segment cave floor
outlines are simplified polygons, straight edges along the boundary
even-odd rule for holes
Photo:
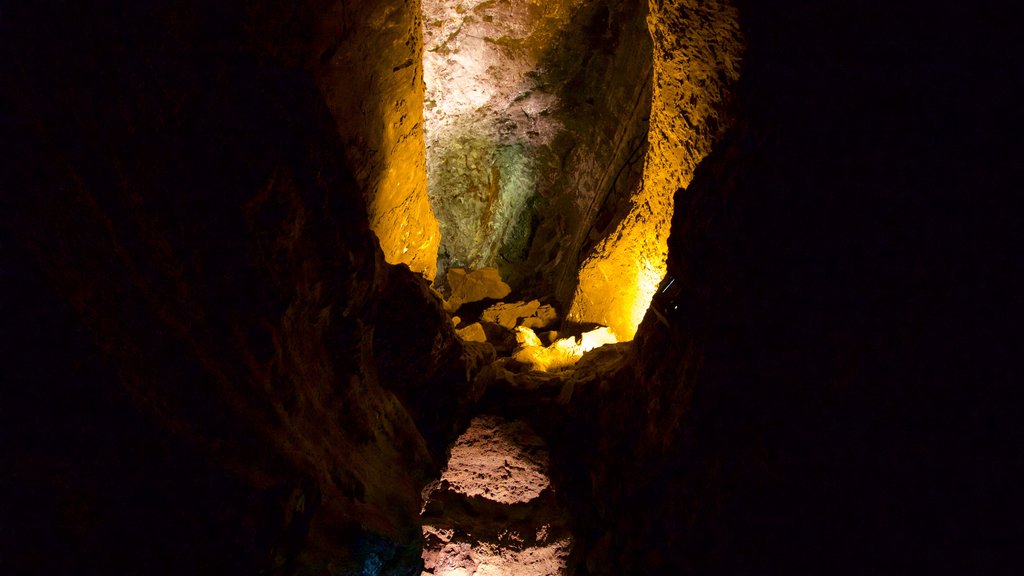
[[[424,488],[421,517],[424,540],[424,575],[444,576],[553,576],[564,574],[572,548],[572,528],[568,510],[552,478],[550,450],[544,436],[552,436],[572,398],[574,390],[600,380],[623,364],[632,344],[615,342],[602,327],[571,327],[560,334],[556,329],[560,321],[554,307],[540,302],[507,301],[489,297],[468,304],[450,297],[448,302],[456,332],[467,346],[492,346],[495,360],[476,375],[476,385],[487,391],[466,431],[450,446],[449,461],[440,478]]]

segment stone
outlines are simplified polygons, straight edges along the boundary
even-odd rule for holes
[[[441,467],[429,444],[445,447],[457,434],[452,408],[473,400],[462,350],[442,308],[420,275],[431,263],[392,266],[399,246],[375,238],[365,204],[394,189],[399,214],[414,190],[424,188],[419,65],[393,72],[394,64],[418,58],[419,13],[413,2],[297,2],[279,19],[279,4],[257,0],[242,4],[141,4],[102,11],[15,8],[0,18],[0,69],[24,71],[4,87],[2,140],[15,151],[2,163],[4,216],[0,244],[3,380],[3,524],[0,536],[0,572],[23,574],[94,573],[357,573],[410,574],[419,567],[421,488]],[[398,233],[433,258],[437,250],[407,227]]]
[[[542,346],[542,342],[532,329],[522,326],[515,327],[515,334],[517,343],[521,346]]]
[[[473,267],[502,265],[504,256],[525,254],[538,189],[537,148],[549,145],[560,131],[560,124],[551,113],[559,99],[542,77],[552,43],[573,24],[572,17],[582,0],[554,0],[542,2],[516,2],[424,0],[424,78],[426,85],[425,126],[430,199],[441,226],[441,248],[454,265]]]
[[[495,323],[509,330],[514,329],[522,318],[528,317],[534,314],[540,306],[539,301],[533,300],[529,302],[501,303],[496,304],[488,308],[482,313],[481,318],[483,320]]]
[[[545,444],[525,423],[506,420],[495,416],[481,416],[473,419],[470,426],[452,447],[448,466],[441,476],[442,482],[447,482],[455,491],[468,496],[480,496],[499,503],[510,504],[528,502],[539,496],[551,484],[547,474],[548,456]]]
[[[423,114],[424,106],[422,16],[417,4],[399,0],[364,1],[360,0],[335,0],[319,9],[323,11],[299,9],[275,16],[283,22],[308,28],[302,31],[310,37],[313,67],[315,78],[333,115],[343,142],[345,154],[364,196],[369,223],[389,263],[406,265],[429,280],[435,278],[440,230],[428,198]]]
[[[555,576],[565,573],[565,564],[572,541],[568,526],[568,517],[550,485],[547,444],[526,422],[485,415],[473,419],[465,433],[452,446],[451,457],[441,479],[428,485],[424,492],[426,499],[422,515],[424,543],[422,557],[428,574],[445,575],[462,574],[480,576],[518,575],[523,576]]]
[[[456,330],[456,333],[462,340],[470,342],[487,342],[487,336],[483,327],[480,322],[477,322]]]
[[[557,311],[553,306],[545,304],[541,306],[530,316],[523,319],[520,325],[533,329],[534,331],[538,331],[550,328],[556,324],[558,320]]]
[[[451,294],[446,302],[446,309],[452,312],[457,311],[463,304],[480,301],[486,299],[500,299],[506,297],[510,292],[510,287],[502,279],[497,269],[492,267],[487,267],[469,272],[461,268],[453,268],[448,270],[446,277],[451,290]]]
[[[653,87],[646,155],[641,182],[616,211],[621,212],[597,237],[594,247],[581,264],[566,317],[573,322],[593,322],[610,327],[620,342],[632,339],[665,272],[674,193],[689,185],[697,165],[707,154],[732,122],[731,97],[740,72],[739,63],[744,44],[736,8],[727,3],[669,0],[652,3],[649,21],[654,42]],[[568,295],[560,291],[559,298],[567,299]]]

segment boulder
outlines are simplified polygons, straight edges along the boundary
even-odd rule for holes
[[[547,329],[552,327],[557,323],[558,317],[557,312],[553,306],[545,304],[541,306],[534,312],[532,316],[525,318],[521,323],[521,325],[532,329],[536,331]]]
[[[521,346],[543,346],[542,342],[532,329],[523,326],[515,327],[515,335],[517,343]]]
[[[456,333],[462,340],[472,342],[487,342],[487,337],[483,327],[478,321],[469,325],[463,328],[456,330]]]
[[[446,303],[446,308],[453,313],[465,303],[475,302],[489,298],[500,299],[506,297],[510,292],[510,287],[502,279],[496,268],[488,267],[468,272],[462,268],[453,268],[447,271],[447,280],[452,292]]]
[[[521,319],[533,316],[538,309],[540,305],[536,299],[529,302],[501,303],[495,304],[484,311],[481,316],[482,320],[489,321],[504,327],[510,330],[514,329]]]

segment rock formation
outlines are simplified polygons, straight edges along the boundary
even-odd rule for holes
[[[260,1],[243,3],[249,29],[246,40],[281,63],[308,71],[313,76],[335,120],[343,145],[345,157],[363,194],[370,224],[389,263],[403,263],[430,280],[434,279],[440,232],[428,200],[424,151],[423,116],[424,89],[422,19],[418,3],[407,0],[332,0],[282,5]]]
[[[575,574],[915,574],[1016,573],[1010,465],[1018,459],[1016,403],[1019,294],[1005,280],[1024,276],[1017,253],[1019,172],[1012,20],[982,4],[915,7],[882,2],[568,0],[560,2],[302,2],[279,6],[263,1],[74,4],[43,0],[4,8],[0,19],[0,400],[0,574]],[[426,72],[442,80],[423,99]]]
[[[459,405],[473,400],[467,377],[475,358],[455,338],[440,302],[416,274],[388,265],[367,220],[363,199],[369,176],[355,178],[344,144],[369,125],[339,134],[338,126],[357,119],[333,116],[313,74],[246,43],[253,12],[173,3],[130,7],[118,13],[44,3],[5,14],[3,68],[18,80],[4,89],[4,144],[11,143],[3,171],[4,443],[0,573],[361,573],[418,574],[420,561],[420,490],[442,467],[445,447],[459,432]]]
[[[583,254],[567,315],[570,320],[608,325],[619,340],[631,340],[664,273],[674,191],[689,184],[694,169],[732,121],[731,98],[738,77],[743,47],[737,12],[731,1],[690,1],[652,2],[648,22],[654,45],[650,118],[641,180],[616,204],[600,206],[608,220],[590,241],[594,248]],[[580,228],[576,235],[583,234],[587,228]]]

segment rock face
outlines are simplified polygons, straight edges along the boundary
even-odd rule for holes
[[[261,7],[160,4],[94,11],[44,3],[4,13],[2,67],[18,80],[3,87],[4,143],[18,146],[5,155],[0,223],[3,273],[3,480],[0,573],[420,574],[420,489],[435,474],[446,444],[457,434],[459,398],[469,403],[466,356],[436,298],[408,268],[388,266],[368,224],[359,187],[382,173],[379,164],[356,179],[346,162],[346,145],[371,125],[328,109],[314,74],[258,48]],[[417,323],[414,331],[394,319],[397,309]],[[286,27],[274,39],[283,51],[290,45]]]
[[[461,268],[453,268],[448,271],[446,279],[450,289],[450,295],[446,302],[446,306],[450,311],[455,312],[464,304],[489,299],[500,299],[506,297],[510,292],[510,288],[502,279],[497,269],[487,267],[469,272]]]
[[[525,576],[557,576],[564,573],[571,542],[567,529],[568,519],[564,508],[556,499],[548,477],[548,452],[544,441],[524,422],[486,415],[474,419],[452,447],[449,463],[439,482],[429,488],[423,513],[425,542],[424,555],[426,573],[440,576],[513,574]]]
[[[549,464],[546,447],[541,439],[523,423],[509,422],[493,417],[477,417],[451,447],[449,463],[441,477],[451,488],[467,496],[480,496],[493,501],[505,504],[528,502],[538,497],[550,484],[547,474]]]
[[[445,264],[475,268],[498,265],[502,259],[519,259],[528,246],[539,175],[538,149],[549,146],[560,125],[550,116],[560,96],[539,79],[542,58],[564,28],[578,0],[563,0],[547,3],[435,0],[424,1],[426,54],[424,63],[428,89],[426,112],[428,173],[431,201],[443,228],[442,257]]]
[[[423,43],[420,2],[409,0],[332,0],[283,5],[264,2],[246,2],[250,27],[254,29],[250,40],[278,60],[309,71],[314,77],[337,124],[346,157],[364,197],[371,228],[377,236],[388,263],[403,263],[429,279],[434,279],[440,232],[427,195],[423,111],[424,85],[422,73]]]
[[[954,9],[893,10],[889,3],[838,2],[822,9],[803,2],[764,5],[752,2],[740,7],[749,46],[736,127],[698,168],[689,187],[678,192],[668,252],[668,276],[636,336],[637,355],[628,368],[576,386],[566,415],[551,416],[549,425],[535,424],[552,446],[553,469],[569,471],[555,481],[570,498],[589,492],[572,510],[586,574],[957,574],[979,565],[998,573],[1016,562],[1002,508],[1013,490],[1007,465],[1018,450],[1007,403],[1018,362],[1000,333],[1016,333],[1003,316],[1009,292],[1000,283],[1013,224],[1003,214],[1020,206],[998,190],[1011,174],[1005,164],[969,143],[980,126],[993,126],[985,142],[1005,142],[1010,130],[996,128],[1006,93],[972,88],[976,79],[997,77],[1004,63],[983,66],[954,56],[971,52],[980,18]],[[1004,54],[1005,47],[994,33],[990,54]]]
[[[569,321],[608,325],[620,340],[630,340],[663,273],[673,193],[689,182],[693,168],[731,121],[730,101],[743,45],[735,10],[729,2],[655,2],[649,14],[646,3],[626,0],[572,1],[542,3],[429,1],[425,3],[428,165],[430,197],[444,232],[440,266],[497,266],[512,287],[531,297],[552,294],[567,307]]]
[[[514,216],[485,231],[522,303],[493,310],[493,322],[474,323],[492,303],[482,300],[459,309],[477,342],[462,342],[428,283],[430,224],[418,224],[417,145],[416,5],[412,2],[160,2],[88,6],[39,0],[3,8],[0,24],[0,425],[0,574],[435,574],[894,574],[999,573],[1017,559],[1012,465],[1019,461],[1019,337],[1019,240],[1019,103],[1014,21],[981,4],[912,6],[869,1],[738,3],[742,34],[749,42],[742,79],[734,91],[735,12],[717,2],[636,1],[477,3],[457,21],[469,30],[519,9],[539,27],[470,45],[542,64],[533,75],[511,65],[504,72],[535,88],[480,122],[487,146],[450,149],[458,161],[476,161],[463,184],[488,185],[483,210]],[[635,284],[629,270],[656,270],[665,230],[639,226],[667,219],[665,190],[675,191],[665,277],[632,343],[613,343],[633,329],[618,312],[596,331],[580,321],[627,309],[615,291]],[[409,227],[376,241],[370,215],[408,205]],[[505,211],[502,186],[536,176],[536,204]],[[536,289],[578,302],[566,327],[536,335],[558,320]]]
[[[562,0],[557,2],[425,2],[428,167],[430,196],[444,232],[440,266],[496,266],[514,289],[524,289],[537,296],[551,293],[556,285],[566,284],[563,299],[571,297],[582,247],[606,204],[611,211],[632,192],[641,170],[650,108],[651,45],[645,22],[646,7],[643,2]]]
[[[647,21],[654,43],[652,100],[642,181],[616,204],[600,205],[608,222],[593,237],[598,240],[581,264],[567,316],[571,321],[592,322],[609,326],[620,341],[631,340],[664,273],[674,191],[688,185],[698,162],[704,157],[731,122],[733,114],[730,106],[744,43],[739,27],[738,13],[732,2],[678,0],[667,2],[652,2]],[[564,280],[559,290],[569,289]]]
[[[437,252],[441,236],[427,193],[423,108],[425,86],[422,74],[423,44],[420,2],[409,0],[374,1],[344,0],[318,15],[317,23],[330,29],[331,44],[321,55],[322,66],[318,70],[318,83],[344,137],[346,156],[350,165],[360,167],[355,174],[365,197],[371,227],[379,239],[386,258],[390,263],[403,263],[432,281],[436,272]]]

